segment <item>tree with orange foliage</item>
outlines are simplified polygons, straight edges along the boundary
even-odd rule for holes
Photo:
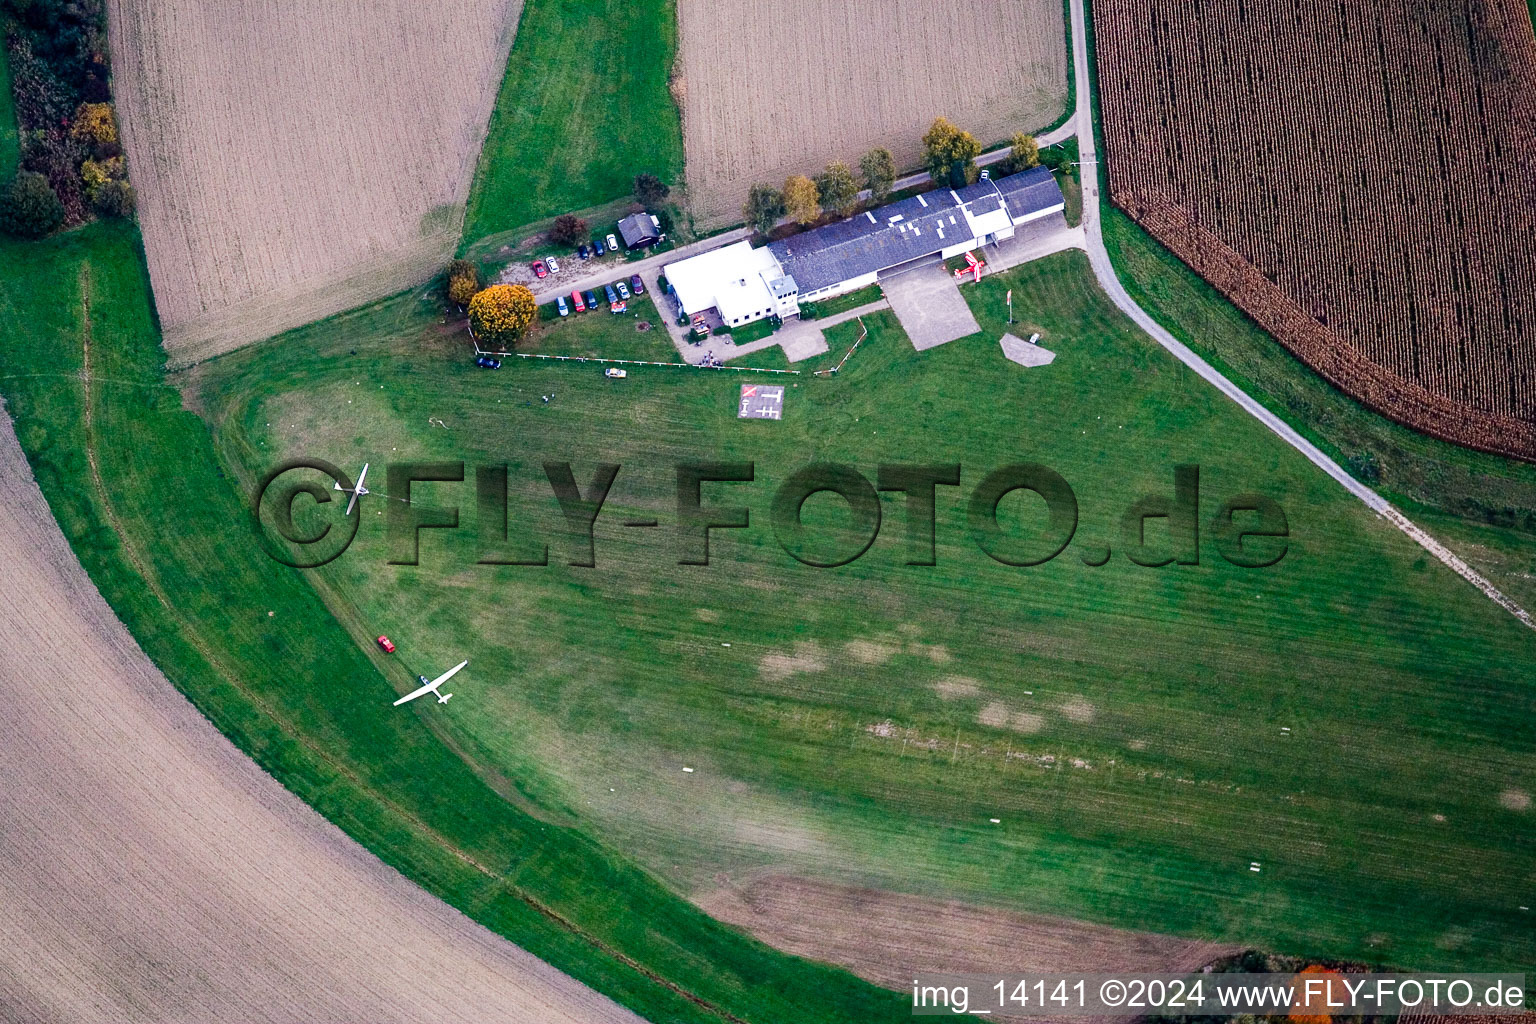
[[[523,337],[538,315],[537,303],[531,290],[521,285],[494,285],[475,294],[469,304],[469,323],[475,338],[483,344],[510,348]]]
[[[1295,999],[1286,1017],[1291,1024],[1332,1024],[1332,1017],[1328,1011],[1330,1004],[1345,1001],[1346,992],[1341,982],[1336,982],[1332,979],[1340,975],[1339,971],[1314,964],[1305,968],[1294,977]]]

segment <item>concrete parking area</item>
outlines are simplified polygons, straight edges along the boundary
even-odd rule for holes
[[[957,282],[942,263],[934,263],[879,279],[886,297],[916,350],[920,352],[980,331],[980,327],[960,292]]]

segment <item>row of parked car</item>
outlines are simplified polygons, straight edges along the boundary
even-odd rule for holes
[[[623,280],[602,287],[611,313],[616,314],[627,312],[627,303],[632,294],[637,296],[645,293],[644,283],[638,274],[631,276],[626,284]],[[570,294],[570,302],[563,296],[557,297],[556,304],[560,317],[568,316],[573,308],[577,313],[597,309],[600,301],[597,291],[589,289],[585,291],[573,290]]]
[[[606,236],[606,240],[594,236],[590,244],[583,243],[576,251],[576,256],[582,260],[587,260],[595,256],[600,256],[609,251],[616,252],[621,248],[615,235],[611,233]],[[553,256],[531,262],[531,268],[537,279],[543,279],[549,275],[558,273],[560,268],[558,259]]]

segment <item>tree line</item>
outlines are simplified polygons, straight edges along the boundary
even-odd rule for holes
[[[886,202],[892,195],[898,172],[890,150],[876,147],[860,157],[858,176],[845,161],[830,162],[818,176],[793,175],[780,187],[760,183],[751,187],[743,208],[744,221],[760,234],[769,235],[783,218],[803,227],[818,221],[827,213],[843,218]],[[925,168],[935,186],[957,188],[975,182],[980,174],[976,161],[983,149],[975,137],[943,117],[936,118],[923,138]],[[1036,138],[1020,131],[1013,136],[1009,156],[999,163],[1001,174],[1011,174],[1039,165],[1040,153]],[[867,198],[859,193],[867,189]]]

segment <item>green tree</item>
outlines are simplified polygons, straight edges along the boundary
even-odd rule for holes
[[[552,243],[564,245],[575,245],[585,238],[589,226],[587,221],[573,214],[567,213],[559,216],[555,219],[548,233],[548,237]]]
[[[823,173],[816,178],[815,183],[821,205],[841,216],[851,215],[857,208],[859,186],[851,168],[846,163],[839,161],[828,164]]]
[[[1012,137],[1012,146],[1006,169],[1007,173],[1015,173],[1035,167],[1040,164],[1038,143],[1034,136],[1021,132],[1016,132]]]
[[[820,217],[822,211],[818,189],[815,182],[803,175],[796,175],[787,179],[783,191],[783,195],[787,216],[794,222],[803,226],[813,222]]]
[[[496,346],[509,349],[524,336],[537,317],[537,303],[532,292],[522,285],[494,285],[475,294],[471,300],[468,309],[470,326],[475,338],[483,345]]]
[[[935,184],[959,187],[975,181],[978,173],[974,159],[981,153],[981,144],[968,132],[960,129],[944,117],[937,117],[924,137],[925,165]]]
[[[65,207],[43,174],[21,170],[0,196],[0,229],[9,234],[28,239],[42,238],[58,228],[65,219]]]
[[[650,173],[642,173],[635,176],[633,192],[638,201],[644,206],[649,207],[659,204],[670,195],[670,187],[657,176]]]
[[[743,209],[744,220],[758,232],[765,235],[771,232],[779,220],[786,212],[785,196],[779,190],[767,185],[752,185]]]
[[[865,186],[870,192],[870,203],[875,204],[886,202],[893,189],[897,171],[891,151],[884,148],[874,148],[861,157],[860,166]]]

